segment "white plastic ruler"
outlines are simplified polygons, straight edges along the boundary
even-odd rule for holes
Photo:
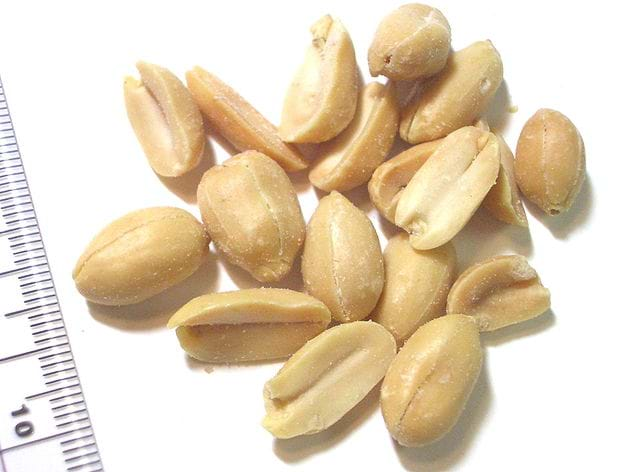
[[[0,79],[0,472],[35,472],[46,471],[95,472],[104,470],[102,465],[67,334],[19,150],[3,86]]]

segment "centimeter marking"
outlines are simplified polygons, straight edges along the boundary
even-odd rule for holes
[[[0,364],[10,363],[37,356],[40,371],[35,373],[42,379],[43,389],[24,396],[24,402],[46,400],[51,417],[45,420],[54,424],[56,433],[40,437],[25,437],[21,442],[5,447],[0,444],[0,469],[10,472],[6,465],[12,450],[35,447],[53,441],[58,441],[65,471],[98,472],[104,470],[101,461],[66,330],[32,200],[3,86],[0,79],[0,215],[4,221],[4,228],[0,233],[0,239],[8,239],[14,267],[0,272],[0,279],[14,277],[25,308],[0,314],[4,320],[24,324],[31,333],[33,344],[29,349],[0,358]]]

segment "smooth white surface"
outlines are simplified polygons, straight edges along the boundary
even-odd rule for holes
[[[503,56],[506,80],[490,118],[513,147],[523,122],[540,106],[555,108],[569,116],[581,131],[586,145],[588,178],[573,210],[554,219],[530,213],[530,232],[500,224],[481,211],[454,241],[460,254],[460,268],[493,254],[515,252],[527,255],[552,293],[553,312],[527,324],[482,336],[488,348],[485,368],[462,420],[444,441],[418,451],[397,448],[387,434],[373,394],[331,430],[313,437],[277,442],[261,428],[263,383],[276,372],[280,364],[238,367],[213,367],[212,372],[186,358],[165,323],[171,311],[199,293],[257,285],[250,277],[215,257],[189,282],[140,306],[118,309],[89,307],[75,290],[70,274],[76,258],[92,236],[107,222],[131,210],[152,205],[176,205],[197,213],[193,195],[202,169],[176,183],[159,179],[148,166],[126,118],[122,96],[122,79],[140,58],[165,65],[180,74],[197,63],[219,75],[277,124],[285,89],[309,42],[308,26],[327,11],[341,18],[351,33],[366,78],[366,50],[380,18],[398,2],[257,2],[236,1],[113,4],[4,2],[0,10],[0,68],[62,306],[106,471],[280,470],[297,467],[306,470],[349,470],[358,466],[374,470],[632,470],[640,466],[637,456],[639,321],[637,302],[637,213],[639,160],[637,147],[639,96],[637,70],[638,16],[631,2],[612,2],[593,8],[568,2],[440,2],[436,4],[451,22],[455,49],[489,37]],[[382,238],[395,230],[381,222],[362,188],[349,196],[369,213]],[[307,220],[313,212],[317,196],[302,177],[295,178]],[[216,163],[227,159],[227,152],[212,140]],[[510,102],[520,108],[514,115],[504,112]],[[299,276],[290,277],[290,286],[300,286]]]

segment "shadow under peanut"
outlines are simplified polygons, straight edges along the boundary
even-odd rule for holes
[[[380,393],[380,385],[377,385],[365,398],[336,423],[326,430],[317,434],[289,439],[273,439],[273,451],[283,462],[293,464],[319,453],[329,450],[350,435],[364,423],[378,409]]]
[[[465,457],[490,410],[493,398],[487,367],[488,360],[485,353],[485,361],[473,391],[459,420],[450,432],[440,440],[435,443],[419,448],[406,448],[393,441],[394,448],[403,467],[410,471],[438,471],[451,470]]]
[[[224,255],[220,256],[219,261],[227,274],[236,286],[240,289],[257,288],[261,287],[282,288],[298,291],[303,291],[303,282],[301,272],[301,258],[299,253],[293,264],[291,269],[281,280],[274,282],[260,282],[243,269],[229,262]]]
[[[136,304],[123,306],[106,306],[87,302],[89,312],[97,321],[121,330],[150,330],[164,328],[169,318],[181,307],[195,297],[216,291],[218,271],[215,256],[210,253],[205,261],[194,274],[179,284],[147,300]]]
[[[494,331],[482,333],[482,337],[483,343],[487,346],[496,346],[516,340],[523,337],[535,335],[552,327],[556,321],[556,317],[553,310],[549,310],[539,316],[526,321],[502,328]]]
[[[165,177],[157,175],[159,179],[169,190],[187,203],[195,203],[197,200],[197,188],[205,172],[215,165],[215,155],[211,144],[207,139],[201,160],[197,167],[188,172],[184,175],[179,177]]]
[[[489,125],[492,132],[496,132],[502,135],[508,128],[511,113],[509,111],[511,104],[511,99],[507,82],[504,79],[490,103],[487,109],[483,115]]]
[[[575,231],[579,228],[586,225],[590,219],[593,211],[594,199],[593,188],[590,177],[587,173],[581,189],[574,202],[571,208],[565,212],[555,216],[548,215],[534,204],[525,199],[525,204],[529,213],[546,226],[556,239],[566,239]]]
[[[504,223],[492,217],[482,206],[476,212],[464,228],[455,237],[453,241],[457,252],[458,268],[459,273],[474,263],[502,254],[519,254],[530,258],[533,253],[533,243],[528,229]]]

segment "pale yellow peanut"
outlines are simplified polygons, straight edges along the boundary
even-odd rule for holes
[[[143,301],[184,280],[195,272],[205,259],[209,251],[209,239],[203,226],[189,213],[181,209],[169,207],[157,207],[135,211],[116,220],[103,229],[90,243],[78,260],[73,271],[73,278],[79,292],[89,301],[104,305],[128,305]]]
[[[308,165],[298,150],[294,147],[283,142],[278,135],[276,127],[270,122],[234,90],[214,75],[198,66],[186,74],[188,88],[202,112],[216,130],[239,151],[255,150],[263,153],[273,159],[287,172],[293,172],[305,169]]]
[[[264,395],[266,415],[261,424],[277,438],[288,438],[320,432],[334,424],[362,400],[378,383],[383,377],[396,352],[396,346],[392,335],[381,326],[372,322],[359,321],[333,327],[308,342],[287,361],[277,375],[265,384]]]
[[[381,214],[389,221],[395,224],[395,214],[398,201],[404,189],[414,175],[439,146],[443,140],[436,140],[411,147],[383,163],[375,170],[368,184],[368,191],[371,201]]]
[[[383,75],[394,80],[412,80],[429,77],[437,73],[444,68],[450,51],[451,33],[449,23],[445,17],[439,10],[423,4],[413,3],[401,6],[383,18],[377,29],[368,52],[369,69],[372,76]]]
[[[412,246],[417,249],[431,249],[444,244],[452,239],[467,223],[495,182],[498,174],[500,157],[499,144],[495,136],[476,127],[469,126],[458,130],[446,137],[437,149],[410,180],[398,201],[395,217],[396,224],[409,232]]]
[[[444,140],[439,139],[434,141],[418,144],[402,152],[378,166],[374,172],[368,184],[368,191],[371,201],[381,214],[389,221],[395,224],[395,213],[398,201],[404,189],[413,176]],[[480,119],[473,125],[483,131],[490,131],[488,125],[484,119]]]
[[[167,177],[176,177],[184,174],[199,164],[205,144],[205,135],[202,117],[188,90],[176,76],[168,70],[160,66],[140,61],[136,65],[140,74],[141,81],[129,76],[124,80],[124,97],[129,120],[151,166],[157,174]]]
[[[316,22],[311,28],[313,38],[312,43],[308,48],[303,62],[288,89],[283,107],[279,133],[284,141],[298,143],[316,143],[328,141],[345,129],[354,117],[358,95],[358,73],[353,44],[347,31],[339,20],[327,15]]]
[[[549,215],[556,215],[569,209],[573,204],[582,186],[585,176],[586,169],[584,144],[581,136],[575,125],[564,115],[552,109],[540,109],[527,121],[521,132],[516,149],[515,176],[518,186],[525,196]]]
[[[514,167],[514,157],[508,145],[500,135],[495,135],[499,142],[500,152],[500,167],[496,183],[491,189],[483,201],[483,205],[489,212],[493,216],[497,219],[506,223],[523,227],[528,227],[528,223],[525,210],[521,200],[516,181]]]
[[[413,248],[406,233],[400,233],[389,240],[383,255],[385,266],[385,282],[382,295],[370,319],[380,324],[392,333],[400,345],[422,325],[432,319],[445,314],[447,295],[455,278],[456,264],[456,254],[453,245],[449,243],[432,250],[420,251]]]
[[[399,114],[393,82],[384,86],[376,81],[365,86],[361,91],[356,114],[349,126],[334,139],[322,144],[308,178],[314,186],[328,192],[333,190],[348,191],[367,182],[376,168],[380,165],[393,145],[398,126]]]
[[[427,81],[421,94],[416,96],[403,111],[399,129],[401,137],[406,141],[414,144],[434,140],[445,136],[459,128],[470,125],[479,117],[489,104],[502,82],[503,66],[499,55],[490,41],[475,42],[466,48],[451,54],[445,68],[438,74]]]
[[[472,318],[457,313],[435,319],[418,329],[406,342],[390,365],[382,385],[381,394],[381,408],[386,425],[393,438],[403,446],[418,447],[434,442],[443,437],[457,422],[473,389],[481,369],[483,358],[478,329]]]
[[[447,313],[463,313],[475,319],[481,331],[491,331],[539,316],[550,308],[550,292],[542,284],[536,272],[521,255],[495,257],[471,266],[460,275],[449,292],[447,306]]]
[[[331,313],[323,303],[308,295],[285,289],[259,288],[220,293],[215,293],[198,297],[190,301],[174,314],[167,324],[167,328],[176,328],[176,334],[183,349],[192,357],[205,362],[222,363],[254,361],[276,359],[290,356],[309,340],[325,330],[331,319]]]
[[[204,174],[198,188],[198,205],[205,225],[216,247],[235,265],[240,266],[261,282],[271,282],[279,280],[289,272],[296,257],[304,242],[305,226],[297,196],[289,179],[280,166],[263,154],[256,151],[246,151],[212,168]]]
[[[380,245],[376,231],[366,215],[338,192],[334,192],[322,198],[308,225],[307,234],[302,257],[302,274],[306,292],[324,302],[330,309],[334,319],[340,322],[349,322],[364,319],[374,308],[382,291],[384,282],[384,268]]]

